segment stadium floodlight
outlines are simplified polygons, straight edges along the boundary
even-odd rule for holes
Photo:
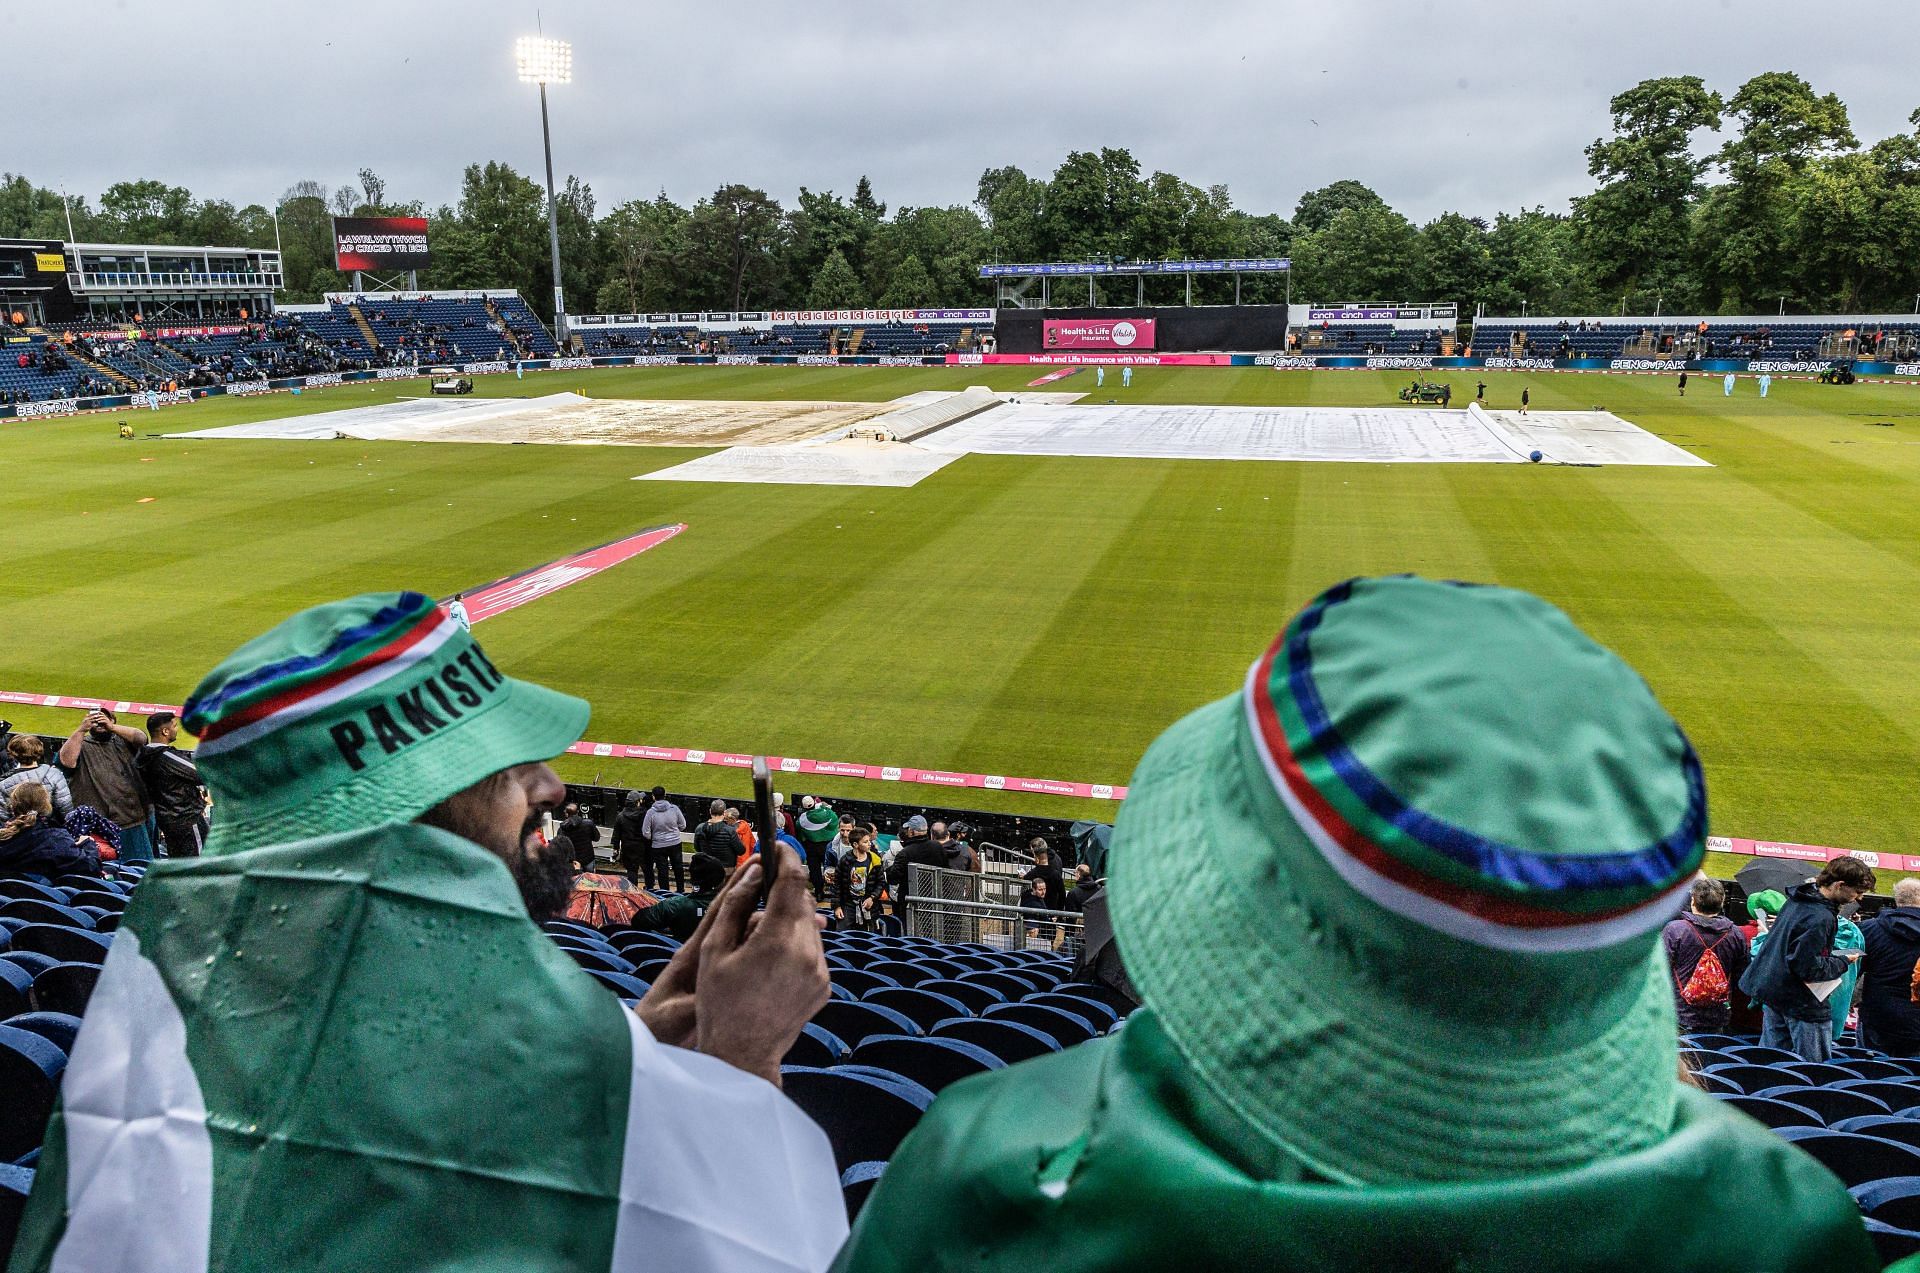
[[[552,84],[565,84],[571,81],[571,42],[535,36],[518,38],[515,49],[519,81],[525,83]]]
[[[554,298],[555,334],[564,349],[568,338],[557,228],[557,202],[555,192],[546,93],[547,84],[570,84],[572,76],[571,42],[536,36],[518,38],[515,51],[519,82],[538,84],[539,90],[548,199],[548,214]]]

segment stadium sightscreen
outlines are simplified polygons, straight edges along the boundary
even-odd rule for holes
[[[334,217],[333,221],[337,268],[343,271],[391,271],[424,269],[430,264],[427,219],[423,217]]]
[[[1261,273],[1284,272],[1290,270],[1290,258],[1256,258],[1251,259],[1195,260],[1148,262],[1069,262],[1026,264],[993,264],[980,267],[979,277],[985,279],[1011,277],[1049,277]]]

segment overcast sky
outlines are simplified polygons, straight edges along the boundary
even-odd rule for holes
[[[1129,147],[1147,172],[1161,168],[1199,184],[1227,183],[1239,208],[1290,213],[1301,192],[1349,176],[1369,184],[1416,221],[1450,209],[1483,215],[1540,203],[1556,211],[1588,185],[1582,148],[1606,130],[1608,97],[1647,76],[1695,73],[1726,94],[1760,70],[1793,70],[1846,100],[1863,143],[1900,130],[1920,99],[1913,61],[1887,33],[1831,27],[1821,6],[1765,0],[1483,2],[1479,0],[1267,0],[864,2],[543,0],[544,32],[573,41],[575,82],[550,90],[557,171],[588,179],[602,208],[661,190],[686,203],[729,181],[758,185],[788,203],[800,185],[849,193],[863,172],[888,205],[969,203],[983,168],[1012,163],[1044,176],[1073,148]],[[30,103],[0,165],[93,199],[112,181],[149,176],[238,203],[270,203],[300,178],[336,185],[367,165],[387,179],[391,198],[451,202],[465,163],[498,158],[537,175],[541,159],[536,90],[515,82],[512,41],[535,26],[533,3],[240,3],[64,0],[59,6],[0,5],[0,47],[47,54],[9,60],[10,98]]]

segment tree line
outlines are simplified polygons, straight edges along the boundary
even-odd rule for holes
[[[1008,166],[984,171],[968,204],[888,209],[863,176],[850,196],[802,188],[790,207],[752,185],[727,184],[687,207],[662,194],[599,210],[591,186],[569,176],[556,204],[569,309],[612,312],[971,305],[992,297],[977,268],[987,262],[1291,256],[1296,299],[1454,301],[1465,311],[1563,313],[1908,311],[1920,294],[1920,109],[1911,130],[1862,146],[1842,101],[1789,72],[1767,72],[1725,97],[1696,76],[1649,78],[1611,99],[1612,132],[1584,150],[1595,187],[1560,212],[1533,205],[1487,218],[1450,210],[1419,226],[1358,180],[1342,180],[1303,195],[1289,216],[1235,208],[1226,185],[1199,187],[1165,171],[1146,174],[1126,148],[1069,153],[1049,177]],[[466,167],[457,203],[435,209],[397,199],[370,168],[337,187],[300,181],[272,208],[208,199],[153,179],[114,184],[94,203],[34,185],[25,175],[0,175],[0,237],[66,238],[68,215],[82,241],[273,246],[276,210],[289,300],[306,301],[350,284],[332,265],[331,215],[430,215],[433,257],[423,288],[514,287],[550,318],[551,286],[543,188],[503,162]],[[1278,301],[1288,286],[1280,276],[1246,276],[1242,296],[1248,303]],[[1232,299],[1231,278],[1195,278],[1194,300],[1212,304]],[[1148,279],[1147,302],[1180,303],[1183,279]],[[1132,280],[1094,295],[1099,303],[1132,304]],[[1056,303],[1083,303],[1085,283],[1074,280]]]

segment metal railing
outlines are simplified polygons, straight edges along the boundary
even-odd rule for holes
[[[1009,950],[1040,948],[1075,954],[1081,948],[1083,921],[1079,913],[1024,910],[1017,904],[1026,884],[1020,876],[995,872],[980,873],[950,870],[915,864],[909,868],[910,897],[905,917],[907,935],[926,937],[946,944],[978,943]]]

